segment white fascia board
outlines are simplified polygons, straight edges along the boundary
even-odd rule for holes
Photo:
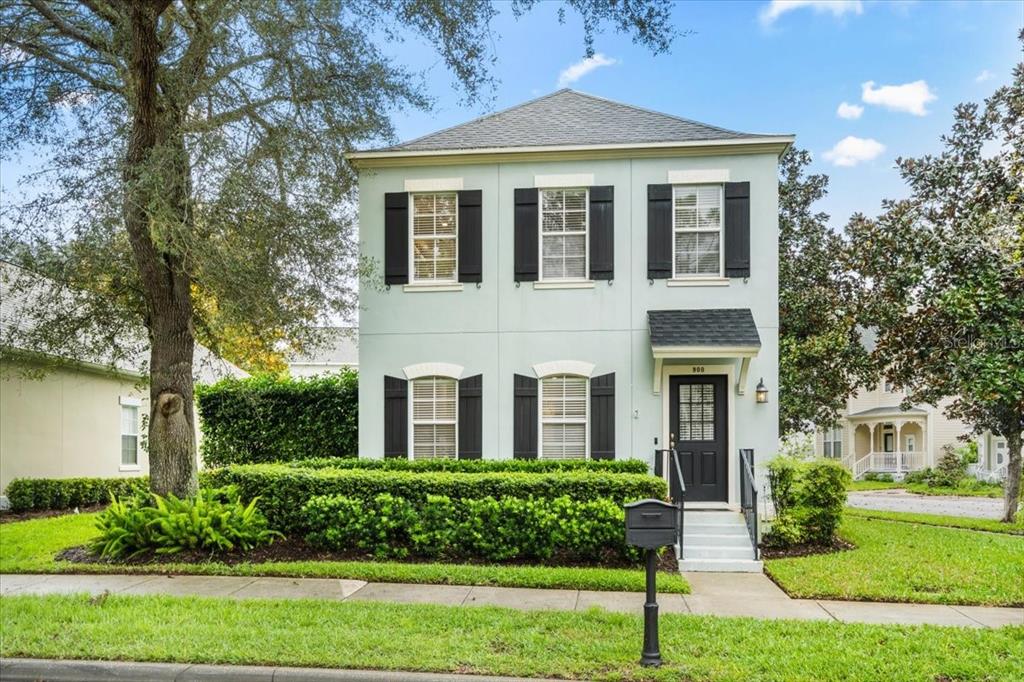
[[[689,359],[712,358],[731,358],[756,357],[760,351],[760,346],[687,346],[671,347],[652,347],[653,357],[663,359]]]

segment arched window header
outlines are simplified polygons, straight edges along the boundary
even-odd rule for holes
[[[543,378],[555,375],[573,375],[591,378],[595,365],[587,362],[568,360],[560,360],[541,363],[533,365],[533,370],[538,378]]]
[[[411,380],[423,377],[434,376],[445,377],[453,379],[460,379],[464,371],[464,367],[459,365],[449,363],[437,362],[421,363],[408,366],[403,369],[406,379]]]

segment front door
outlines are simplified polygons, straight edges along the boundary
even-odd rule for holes
[[[678,452],[686,490],[685,501],[728,502],[727,467],[727,434],[726,377],[719,375],[694,375],[690,376],[673,376],[670,380],[670,438]]]

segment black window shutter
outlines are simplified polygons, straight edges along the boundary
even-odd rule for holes
[[[538,379],[516,374],[514,378],[514,420],[513,457],[517,459],[536,459],[538,455]]]
[[[466,190],[458,192],[458,254],[459,268],[458,281],[463,282],[482,282],[482,190]]]
[[[615,458],[615,376],[613,372],[605,375],[593,377],[590,382],[591,404],[590,408],[591,452],[591,459],[598,460],[609,460]]]
[[[750,276],[750,182],[724,183],[724,216],[725,250],[724,258],[725,276],[730,278]]]
[[[648,279],[667,279],[672,277],[672,186],[668,184],[662,185],[648,185],[647,245],[648,263]]]
[[[515,281],[538,281],[538,234],[539,230],[538,213],[538,190],[534,188],[517,188],[514,192],[514,239]]]
[[[482,459],[482,375],[476,375],[460,379],[458,385],[458,459]]]
[[[407,381],[399,378],[384,376],[384,454],[385,458],[394,457],[408,457],[408,430]]]
[[[408,212],[409,196],[407,192],[399,193],[385,193],[385,283],[389,285],[396,284],[403,284],[408,282],[408,255],[409,251],[408,236],[409,227]]]
[[[590,280],[612,280],[614,268],[614,207],[613,202],[614,186],[594,186],[589,188],[589,199],[590,233],[589,237],[590,257]]]

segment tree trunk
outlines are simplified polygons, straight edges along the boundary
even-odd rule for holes
[[[1009,455],[1006,478],[1004,484],[1004,512],[1002,522],[1013,523],[1020,503],[1022,466],[1022,433],[1020,429],[1007,435]]]
[[[158,19],[168,0],[129,3],[130,51],[128,85],[132,119],[125,159],[123,218],[144,291],[150,346],[150,409],[149,432],[150,487],[161,495],[172,493],[180,497],[196,494],[197,470],[194,423],[192,371],[194,345],[190,283],[181,254],[174,251],[173,232],[190,227],[188,167],[175,114],[162,103],[158,83],[158,64],[161,48],[157,34]]]

